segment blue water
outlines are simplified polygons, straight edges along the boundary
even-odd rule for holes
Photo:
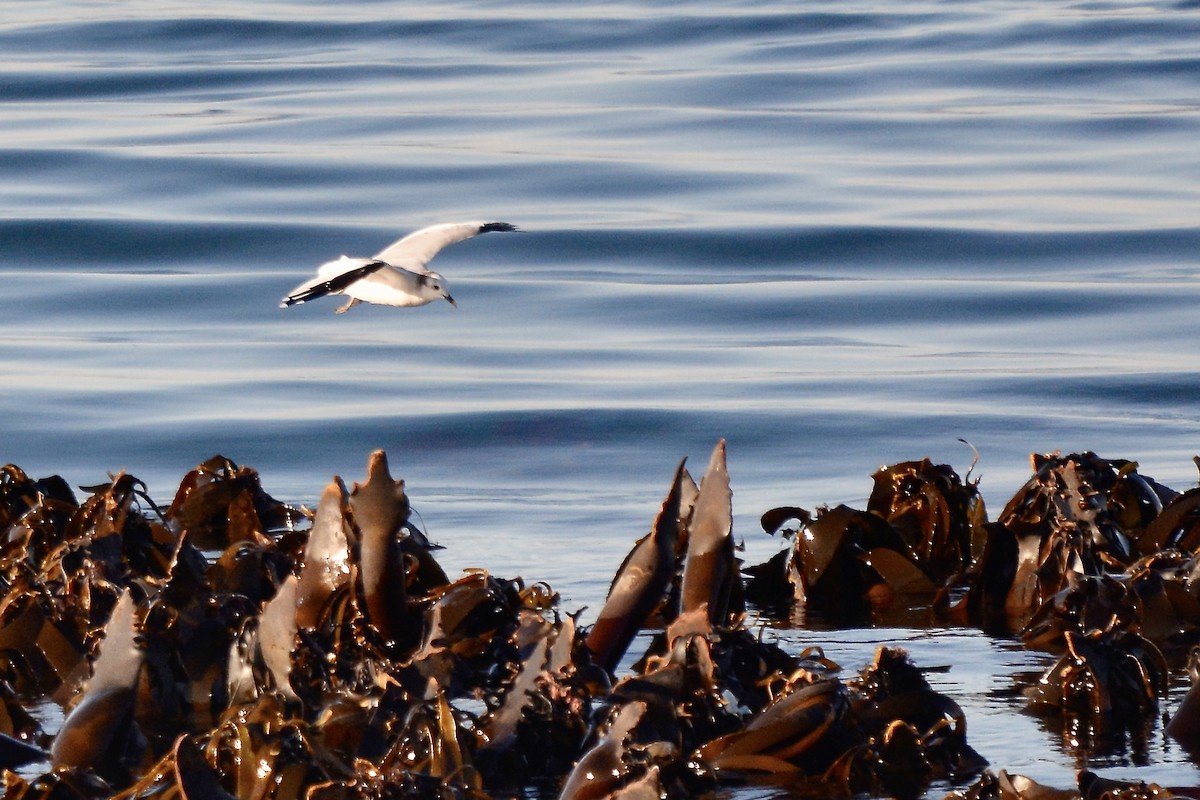
[[[568,606],[597,608],[628,545],[649,527],[679,457],[701,470],[716,439],[728,439],[737,531],[754,561],[779,547],[757,529],[757,516],[774,505],[863,504],[878,465],[927,456],[966,471],[974,444],[992,516],[1028,476],[1030,452],[1087,450],[1140,462],[1142,472],[1180,490],[1195,484],[1200,435],[1200,4],[1091,2],[625,3],[179,2],[30,0],[0,5],[0,462],[90,485],[123,468],[166,503],[185,471],[216,452],[258,469],[277,498],[312,504],[333,474],[360,480],[369,450],[385,447],[451,570],[470,565],[551,582]],[[278,299],[327,258],[370,254],[421,225],[466,218],[511,221],[523,234],[491,234],[448,249],[436,260],[460,307],[359,308],[335,317],[332,299],[280,310]],[[903,630],[921,661],[955,663],[946,681],[967,710],[972,740],[993,764],[1066,786],[1078,765],[1062,743],[989,693],[1036,657],[977,633]],[[1104,774],[1195,784],[1200,776],[1170,741],[1157,741],[1146,765],[1116,759]],[[781,633],[821,639],[857,671],[881,632]]]

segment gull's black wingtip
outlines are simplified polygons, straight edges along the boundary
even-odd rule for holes
[[[509,223],[501,222],[490,222],[484,224],[480,229],[480,233],[493,232],[518,232],[520,229],[516,226]]]
[[[279,305],[280,308],[287,308],[296,305],[302,304],[316,297],[322,296],[323,293],[318,293],[322,287],[315,287],[303,292],[299,292],[283,297]]]

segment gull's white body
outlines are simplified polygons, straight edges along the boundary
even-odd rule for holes
[[[492,231],[515,231],[515,227],[506,223],[467,222],[439,224],[418,230],[391,244],[373,258],[354,258],[346,256],[320,265],[316,277],[296,287],[281,302],[282,308],[330,294],[341,294],[351,299],[335,312],[342,313],[360,302],[400,307],[422,306],[440,298],[456,305],[441,275],[427,269],[428,263],[446,246]]]
[[[417,273],[385,262],[384,266],[356,280],[345,288],[329,294],[341,294],[358,301],[400,307],[407,307],[425,305],[442,296],[441,292],[434,294],[424,290],[419,277],[433,273]],[[383,259],[355,258],[344,256],[318,266],[317,277],[298,287],[291,294],[300,293]]]

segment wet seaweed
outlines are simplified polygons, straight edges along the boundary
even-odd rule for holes
[[[138,479],[118,473],[79,500],[60,477],[33,480],[13,464],[0,470],[0,758],[8,798],[164,797],[353,798],[556,796],[567,798],[689,797],[750,781],[782,786],[799,796],[851,795],[921,797],[935,780],[957,784],[959,798],[1170,797],[1172,790],[1079,774],[1078,786],[1058,791],[990,767],[968,743],[966,717],[955,701],[935,690],[902,649],[884,645],[854,678],[816,649],[794,654],[749,629],[748,611],[789,622],[811,612],[839,622],[868,622],[897,608],[923,607],[943,622],[1002,630],[1059,657],[1053,666],[1023,689],[1030,707],[1060,725],[1132,737],[1162,706],[1171,672],[1200,662],[1200,604],[1195,547],[1200,540],[1200,500],[1194,490],[1179,494],[1138,473],[1136,464],[1084,454],[1034,456],[1034,476],[990,523],[976,483],[926,459],[880,469],[866,509],[780,507],[763,514],[763,529],[783,535],[780,553],[763,564],[743,565],[734,546],[730,482],[721,441],[697,485],[680,463],[656,519],[618,569],[596,622],[584,627],[547,584],[471,571],[452,579],[442,569],[382,451],[370,454],[363,484],[332,479],[313,512],[278,502],[263,490],[257,472],[216,455],[185,475],[169,507],[157,506]],[[1200,703],[1192,690],[1165,730],[1187,748],[1200,748]],[[60,730],[47,734],[27,708],[51,699],[65,714]],[[641,633],[648,643],[642,653],[628,652]]]

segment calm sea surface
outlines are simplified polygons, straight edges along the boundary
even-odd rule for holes
[[[267,490],[283,500],[313,504],[332,475],[361,480],[368,452],[384,447],[450,569],[474,566],[551,583],[569,608],[597,608],[625,551],[649,526],[681,456],[699,473],[718,438],[728,439],[737,533],[756,562],[780,546],[758,529],[757,516],[774,505],[864,504],[878,465],[927,456],[966,472],[974,444],[992,517],[1028,476],[1030,452],[1096,450],[1180,490],[1195,484],[1200,425],[1200,4],[1084,2],[643,3],[146,1],[26,0],[0,4],[0,462],[90,485],[121,469],[140,477],[164,503],[189,468],[217,452],[259,470]],[[971,741],[994,765],[1066,787],[1081,764],[1061,737],[1015,709],[1013,674],[1045,667],[1047,658],[972,630],[780,631],[786,643],[822,645],[854,673],[882,640],[906,644],[920,665],[952,665],[937,685],[966,707]],[[335,317],[333,299],[280,310],[279,296],[338,254],[371,255],[405,232],[437,221],[508,220],[525,232],[488,235],[446,250],[437,261],[458,302],[405,310],[363,306]],[[1194,785],[1200,776],[1182,751],[1157,733],[1147,754],[1126,751],[1092,763],[1104,774]]]

